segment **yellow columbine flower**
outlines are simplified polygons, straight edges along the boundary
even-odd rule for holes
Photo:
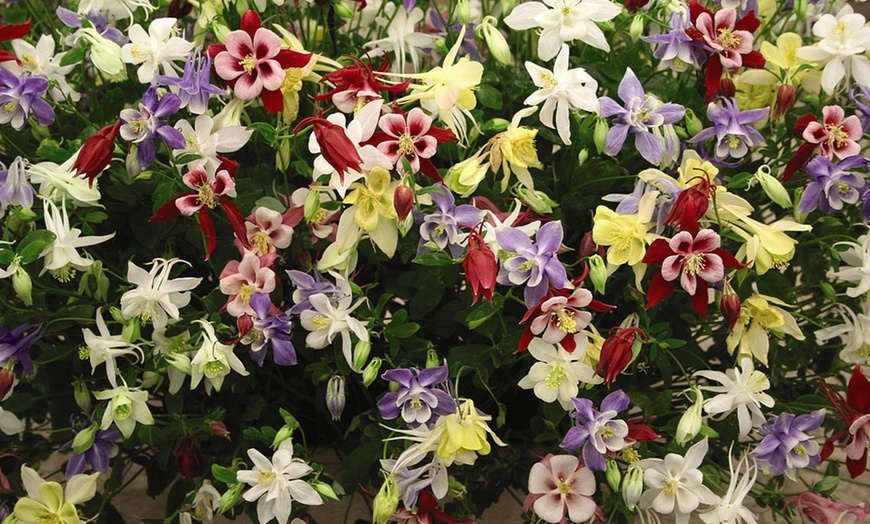
[[[476,154],[450,167],[444,177],[444,183],[450,190],[464,197],[468,197],[475,192],[479,184],[484,178],[490,167],[490,161],[483,162],[487,155],[482,155],[479,150]]]
[[[632,266],[640,263],[646,253],[646,245],[654,239],[654,235],[648,232],[654,226],[651,222],[658,191],[652,191],[641,198],[638,205],[638,213],[630,215],[621,215],[604,206],[598,206],[593,220],[594,224],[592,232],[595,243],[602,246],[609,246],[607,253],[607,263],[612,266],[618,266],[626,263]]]
[[[519,125],[521,119],[532,114],[537,111],[538,107],[530,107],[517,112],[506,130],[490,139],[491,151],[491,159],[494,173],[498,173],[500,167],[505,171],[501,183],[502,192],[507,190],[511,173],[515,173],[519,181],[530,190],[534,190],[533,180],[529,172],[529,168],[541,169],[543,167],[538,158],[535,141],[538,130],[524,127]]]
[[[365,184],[358,182],[351,185],[351,191],[344,200],[344,203],[356,206],[355,222],[358,227],[369,233],[378,228],[381,219],[389,220],[395,220],[397,216],[393,203],[394,189],[391,185],[390,173],[382,168],[376,167],[368,173],[365,179]]]
[[[455,462],[462,464],[473,464],[476,459],[477,455],[488,455],[492,448],[487,439],[487,434],[491,435],[495,443],[500,446],[506,446],[489,427],[487,423],[492,417],[488,415],[479,414],[475,408],[472,400],[466,398],[455,414],[441,417],[427,439],[421,443],[420,451],[436,451],[443,465],[448,467]]]
[[[94,497],[96,490],[96,481],[99,474],[83,475],[85,474],[74,475],[67,483],[65,491],[58,482],[48,482],[42,479],[36,471],[26,466],[21,467],[21,477],[29,497],[23,497],[16,502],[13,512],[13,521],[23,524],[80,524],[81,520],[75,505],[84,503]]]
[[[741,260],[747,260],[750,266],[754,266],[757,274],[762,275],[772,268],[783,270],[787,267],[795,252],[795,247],[798,242],[787,235],[786,231],[811,231],[813,226],[806,224],[801,224],[789,219],[778,220],[768,225],[757,221],[746,216],[737,216],[740,226],[733,223],[728,225],[747,242],[740,248],[736,256]]]
[[[313,53],[308,63],[303,68],[291,68],[285,69],[285,77],[280,88],[283,98],[283,104],[282,117],[284,124],[288,125],[294,122],[298,116],[299,102],[299,92],[303,86],[303,80],[311,74],[314,67],[317,61]]]
[[[736,348],[738,361],[744,357],[755,358],[764,365],[768,365],[769,339],[769,333],[773,332],[777,336],[789,335],[798,340],[804,340],[804,336],[797,324],[793,316],[779,306],[788,306],[785,303],[773,297],[756,294],[743,301],[741,308],[741,313],[735,327],[726,339],[726,345],[730,354],[734,354]]]

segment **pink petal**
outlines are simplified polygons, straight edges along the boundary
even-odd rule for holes
[[[720,247],[720,236],[714,231],[710,229],[702,229],[696,234],[694,241],[692,251],[696,253],[701,252],[710,252]]]
[[[239,59],[232,56],[229,52],[225,51],[217,55],[214,62],[215,70],[219,77],[225,80],[231,80],[236,78],[240,75],[244,74],[244,70],[239,63]]]
[[[430,158],[435,154],[437,146],[437,139],[429,135],[425,135],[418,138],[415,142],[415,148],[418,155],[423,158]]]
[[[663,260],[662,275],[665,280],[670,282],[676,279],[682,271],[683,261],[683,257],[679,255],[672,255]]]
[[[252,40],[249,34],[240,30],[236,30],[227,34],[226,41],[227,52],[238,61],[253,53],[253,47]]]
[[[843,108],[839,106],[824,106],[823,109],[823,120],[825,124],[830,124],[834,126],[838,126],[844,119],[845,114]]]
[[[528,487],[529,493],[535,494],[542,493],[548,493],[557,489],[552,471],[545,465],[541,462],[540,462],[533,465],[530,471],[529,478],[529,483]]]
[[[841,122],[841,127],[844,132],[848,134],[851,139],[855,140],[859,138],[863,135],[863,131],[860,120],[857,116],[853,115]]]
[[[216,195],[221,196],[231,191],[234,187],[234,181],[226,170],[220,170],[215,176],[215,181],[212,186],[212,190]]]
[[[565,507],[563,497],[557,492],[554,494],[548,494],[535,501],[533,508],[539,517],[550,523],[557,523],[562,521],[565,511]]]
[[[681,286],[688,294],[693,295],[695,294],[697,287],[697,279],[695,275],[690,274],[687,272],[683,272],[681,276],[680,282]]]
[[[186,216],[191,216],[201,209],[202,205],[198,199],[198,195],[194,194],[182,195],[176,199],[175,204],[180,213]]]
[[[277,61],[273,60],[262,60],[257,67],[259,73],[259,77],[265,90],[274,91],[280,89],[286,74]]]
[[[597,508],[596,504],[590,497],[573,493],[566,495],[566,503],[568,510],[568,515],[572,522],[586,522],[594,515]]]
[[[239,76],[234,88],[234,92],[240,99],[247,100],[251,100],[257,97],[261,94],[263,87],[262,81],[258,75],[252,74],[244,74]]]
[[[701,13],[698,17],[695,24],[697,29],[704,37],[708,43],[716,43],[717,36],[716,31],[713,25],[713,20],[708,13]]]
[[[753,49],[754,37],[749,31],[736,31],[733,33],[735,37],[739,38],[740,43],[734,50],[741,54],[746,54],[750,53]]]
[[[398,138],[407,132],[407,127],[405,119],[400,114],[393,113],[382,116],[379,122],[379,125],[382,131],[393,137]]]
[[[197,165],[183,176],[183,181],[187,187],[197,190],[202,186],[208,184],[208,176],[204,169],[201,165]]]
[[[407,124],[409,132],[412,136],[418,137],[426,134],[430,129],[432,122],[432,118],[425,114],[424,111],[419,108],[414,108],[408,113]]]
[[[551,457],[550,462],[554,478],[568,479],[573,476],[578,469],[579,463],[579,458],[571,455],[559,455]]]
[[[245,255],[239,266],[239,274],[243,275],[247,282],[251,284],[255,283],[257,279],[257,273],[260,268],[260,262],[259,257],[250,252],[245,254]]]
[[[707,254],[705,257],[705,266],[699,273],[700,277],[708,282],[712,283],[721,281],[724,277],[724,264],[720,256],[715,254]]]
[[[254,55],[258,60],[262,60],[275,57],[280,52],[281,44],[280,38],[274,33],[266,29],[261,27],[256,32],[254,36],[252,48],[255,50]]]
[[[731,8],[725,8],[715,13],[715,25],[718,34],[718,29],[733,29],[737,19],[737,14],[735,9]]]
[[[686,231],[681,231],[674,236],[669,242],[669,246],[674,252],[684,256],[690,254],[694,251],[693,246],[694,240],[691,234]]]

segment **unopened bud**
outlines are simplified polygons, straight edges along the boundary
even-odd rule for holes
[[[242,491],[247,487],[247,484],[241,483],[234,484],[221,496],[218,507],[218,512],[222,514],[225,513],[238,504],[241,500],[242,496]]]
[[[632,40],[633,41],[637,41],[644,33],[645,25],[644,21],[644,17],[641,13],[634,16],[629,29],[629,34]]]
[[[221,42],[225,42],[227,36],[231,30],[224,24],[218,23],[211,24],[211,28],[215,38],[215,41]]]
[[[290,165],[292,157],[292,150],[290,146],[290,139],[281,139],[277,145],[276,150],[276,157],[275,162],[277,171],[286,172]],[[343,4],[343,2],[339,2],[339,4]]]
[[[209,428],[214,436],[218,437],[223,438],[229,441],[230,440],[230,433],[227,428],[224,422],[220,421],[209,421]]]
[[[600,255],[596,253],[589,257],[589,276],[596,290],[600,294],[604,294],[607,278],[607,269],[604,260]]]
[[[599,118],[596,121],[593,133],[593,140],[599,155],[604,151],[606,142],[606,137],[609,131],[609,125],[605,119]]]
[[[456,7],[456,19],[459,23],[464,24],[468,24],[471,18],[471,11],[470,4],[469,0],[458,0]],[[464,34],[460,34],[460,38],[464,38]]]
[[[214,117],[214,130],[215,132],[221,129],[228,127],[241,125],[241,118],[244,108],[245,100],[238,98],[234,98]]]
[[[686,129],[690,136],[694,136],[700,133],[703,129],[703,124],[694,112],[690,108],[686,108],[684,119]]]
[[[11,369],[5,368],[0,368],[0,401],[2,401],[11,390],[14,384],[15,378],[14,374]]]
[[[138,146],[135,144],[131,144],[128,153],[125,158],[125,167],[129,181],[131,181],[141,173],[142,171],[138,158]]]
[[[79,408],[85,413],[91,413],[91,394],[86,384],[82,381],[79,381],[74,384],[74,399]]]
[[[794,104],[796,96],[796,87],[790,84],[782,84],[779,88],[777,92],[774,110],[774,117],[778,119],[783,117]]]
[[[161,381],[162,375],[153,371],[147,371],[147,370],[142,373],[141,384],[141,388],[148,389],[156,385]]]
[[[426,364],[426,368],[431,368],[438,367],[441,363],[439,356],[436,349],[431,348],[427,351]]]
[[[596,253],[598,249],[597,245],[593,239],[591,230],[584,233],[584,234],[581,240],[580,247],[578,252],[578,256],[582,259],[583,258],[589,257]]]
[[[353,352],[353,371],[359,372],[366,364],[370,355],[371,343],[363,340],[359,340],[354,347]]]
[[[701,428],[702,422],[702,411],[704,400],[701,390],[696,385],[690,390],[695,396],[694,402],[682,415],[678,423],[675,436],[675,441],[682,445],[690,441],[697,435]]]
[[[733,80],[729,77],[721,79],[718,89],[718,95],[725,98],[734,98],[736,91],[736,87]]]
[[[333,421],[339,421],[346,404],[345,381],[345,377],[338,375],[334,375],[328,381],[326,393],[326,402],[327,408],[331,415]]]
[[[191,362],[190,358],[182,353],[173,352],[164,356],[167,363],[185,375],[191,375]]]
[[[468,491],[467,487],[454,477],[450,476],[448,479],[448,496],[455,498],[461,498],[465,496]]]
[[[399,489],[394,477],[390,474],[386,479],[373,501],[373,520],[375,524],[386,524],[393,514],[398,506],[400,497],[399,493]]]
[[[91,448],[95,440],[96,434],[99,428],[98,424],[94,423],[89,426],[89,427],[78,432],[73,439],[72,448],[76,453],[82,453]]]
[[[794,0],[794,11],[796,15],[798,20],[802,20],[806,14],[807,6],[807,0]]]
[[[606,463],[605,476],[608,485],[614,492],[618,491],[622,477],[619,465],[615,460],[608,458]]]
[[[589,152],[587,148],[582,148],[578,155],[578,167],[582,167],[585,163],[589,156]]]
[[[622,488],[621,493],[623,500],[630,511],[634,511],[643,491],[643,470],[638,465],[633,464],[628,466],[625,478],[622,484]]]
[[[324,498],[331,500],[338,501],[340,500],[334,489],[329,484],[322,481],[316,480],[312,480],[308,482],[314,490]]]
[[[377,377],[382,363],[381,359],[375,356],[362,372],[362,378],[363,384],[366,388],[371,385]]]
[[[333,2],[332,5],[334,8],[335,13],[342,18],[349,20],[353,18],[354,14],[350,7],[343,1]]]
[[[552,213],[554,207],[558,207],[558,203],[553,200],[547,195],[540,191],[530,189],[520,184],[513,186],[512,192],[515,196],[524,202],[535,212],[541,215],[548,215]]]
[[[25,305],[29,307],[33,305],[32,294],[32,282],[30,277],[26,270],[22,267],[18,267],[17,271],[12,275],[12,284],[17,296],[23,301]]]
[[[280,447],[281,443],[291,438],[294,431],[294,429],[284,424],[278,431],[275,436],[271,445],[271,449],[277,449]]]
[[[495,17],[487,16],[479,27],[481,35],[486,43],[491,55],[499,62],[504,65],[510,65],[511,59],[511,54],[509,46],[503,34],[497,29]]]
[[[309,190],[304,201],[304,217],[307,223],[311,223],[314,222],[317,215],[320,210],[320,192],[313,190]]]
[[[819,285],[825,297],[830,301],[835,303],[838,301],[835,289],[829,282],[821,281]]]
[[[791,208],[792,202],[789,193],[777,179],[770,174],[770,168],[766,164],[759,167],[754,176],[759,181],[762,188],[768,197],[774,202],[786,209]]]
[[[394,195],[394,200],[393,204],[400,222],[403,222],[410,213],[413,208],[414,202],[414,192],[412,188],[403,184],[396,188]]]
[[[730,289],[730,285],[726,285],[726,291],[722,296],[720,302],[720,310],[727,323],[729,333],[733,330],[741,314],[741,301],[739,295]]]
[[[139,339],[140,333],[140,323],[138,318],[135,318],[128,320],[124,323],[121,336],[123,341],[131,345],[134,341]]]

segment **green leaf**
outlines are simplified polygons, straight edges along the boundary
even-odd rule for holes
[[[419,324],[412,322],[407,322],[409,323],[395,324],[391,323],[386,330],[388,336],[399,339],[408,338],[415,334],[420,328]]]
[[[502,109],[503,105],[502,94],[499,90],[492,86],[484,84],[481,84],[476,94],[477,98],[483,107],[498,110]]]
[[[217,480],[226,484],[235,484],[237,481],[236,472],[229,468],[216,464],[212,464],[211,470],[213,477]]]
[[[275,141],[276,133],[274,126],[265,122],[254,122],[247,126],[247,130],[254,130],[266,140],[270,143],[272,143]]]
[[[60,67],[63,67],[78,63],[84,59],[86,51],[83,47],[79,47],[71,50],[64,55],[60,62]]]
[[[36,260],[46,247],[56,240],[56,236],[53,232],[45,230],[38,230],[29,234],[19,243],[17,251],[23,263],[30,263]]]
[[[412,260],[412,262],[421,265],[431,267],[437,267],[454,265],[456,262],[447,252],[433,252],[421,255]]]
[[[836,476],[827,476],[813,486],[813,490],[817,493],[824,496],[829,496],[835,491],[839,484],[840,478]]]
[[[8,267],[12,262],[14,258],[15,254],[13,250],[9,249],[0,249],[0,267]]]
[[[37,149],[37,154],[43,156],[51,161],[59,164],[64,162],[71,157],[72,153],[61,147],[57,141],[48,139],[42,141]]]
[[[258,199],[255,203],[255,207],[265,207],[280,213],[286,212],[287,208],[281,201],[276,198],[269,196],[265,196]]]

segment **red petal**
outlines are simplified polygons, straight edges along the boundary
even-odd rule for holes
[[[276,114],[282,111],[283,107],[283,96],[280,90],[268,91],[264,89],[261,93],[261,98],[264,104],[265,109],[272,114]]]
[[[568,334],[560,341],[560,345],[569,353],[573,353],[576,348],[576,340],[574,335]]]
[[[711,56],[707,61],[705,72],[705,81],[706,93],[705,102],[709,103],[715,96],[718,90],[723,70],[723,67],[718,56]]]
[[[257,13],[252,10],[248,10],[242,17],[240,27],[243,31],[247,32],[251,37],[253,39],[256,32],[261,26],[261,21]]]
[[[219,197],[219,200],[223,206],[230,223],[234,230],[236,236],[246,248],[250,249],[251,247],[247,239],[247,232],[244,217],[233,202],[223,197]]]
[[[517,353],[521,352],[527,349],[529,344],[534,337],[534,335],[532,334],[530,326],[527,326],[523,333],[519,342],[518,348],[516,352]]]
[[[301,53],[290,50],[281,50],[274,59],[279,62],[283,69],[294,68],[303,68],[310,62],[312,55],[311,53]]]
[[[227,49],[225,44],[209,44],[207,51],[208,55],[213,59],[221,52],[226,51]]]
[[[866,470],[867,460],[867,454],[866,449],[863,455],[860,459],[855,460],[847,458],[846,462],[847,468],[850,474],[851,478],[855,478],[861,475]]]
[[[221,162],[217,170],[217,171],[226,170],[233,179],[236,175],[237,169],[239,165],[239,162],[230,159],[217,154],[216,158]]]
[[[31,19],[28,19],[27,22],[20,24],[14,24],[0,25],[0,41],[4,41],[23,38],[29,32]]]
[[[611,305],[603,303],[595,299],[594,299],[584,308],[586,309],[598,312],[603,312],[611,310],[616,308],[616,306]]]
[[[707,306],[708,298],[707,287],[707,282],[699,278],[698,277],[696,291],[694,295],[692,295],[691,304],[694,310],[699,313],[705,321],[707,318]]]
[[[656,239],[648,248],[642,260],[643,263],[650,264],[662,264],[665,258],[674,254],[674,252],[670,247],[668,241],[664,239]]]
[[[198,216],[201,229],[206,239],[207,249],[205,260],[209,260],[211,254],[216,246],[216,237],[213,222],[206,209],[201,209]]]
[[[805,143],[799,147],[796,153],[788,162],[783,174],[782,181],[784,183],[789,181],[793,174],[803,168],[813,154],[816,148],[816,145],[811,143]]]
[[[814,122],[819,122],[816,116],[812,114],[808,114],[799,118],[796,123],[793,130],[794,134],[799,137],[802,137],[804,132],[809,124],[809,123]]]
[[[756,31],[760,25],[760,20],[756,16],[754,11],[750,11],[749,13],[735,23],[734,30],[744,30],[752,33]],[[745,64],[745,57],[744,62]]]
[[[713,15],[711,11],[705,7],[700,4],[697,0],[691,0],[690,5],[690,15],[692,23],[695,24],[698,17],[701,13],[707,13],[712,19]]]
[[[434,137],[437,141],[439,145],[443,143],[450,142],[454,142],[458,140],[456,136],[452,131],[448,129],[444,129],[432,126],[428,131],[427,135]]]
[[[644,308],[648,310],[670,294],[673,290],[676,280],[668,282],[663,277],[660,271],[654,275],[649,288],[647,306]]]
[[[17,56],[13,53],[8,51],[2,50],[0,50],[0,62],[13,61],[18,61]]]
[[[179,216],[180,212],[176,206],[176,202],[181,196],[193,194],[191,193],[185,193],[172,199],[159,208],[155,214],[149,220],[149,222],[168,222]]]
[[[628,439],[639,441],[648,441],[658,439],[659,435],[647,425],[637,420],[628,420],[628,433],[626,437]]]
[[[835,448],[834,443],[837,436],[835,435],[826,440],[824,444],[820,453],[820,460],[823,461],[827,460],[832,454]]]
[[[870,381],[862,374],[860,365],[856,364],[848,384],[847,395],[847,402],[850,407],[863,414],[870,413]]]
[[[728,268],[741,268],[746,267],[738,261],[735,257],[728,252],[721,248],[718,248],[711,253],[717,254],[721,259],[722,257],[723,265]]]
[[[431,160],[429,159],[420,158],[420,172],[426,176],[437,182],[442,182],[443,180]]]
[[[766,61],[761,52],[755,51],[750,52],[750,53],[743,55],[742,59],[744,67],[755,68],[764,68]]]

